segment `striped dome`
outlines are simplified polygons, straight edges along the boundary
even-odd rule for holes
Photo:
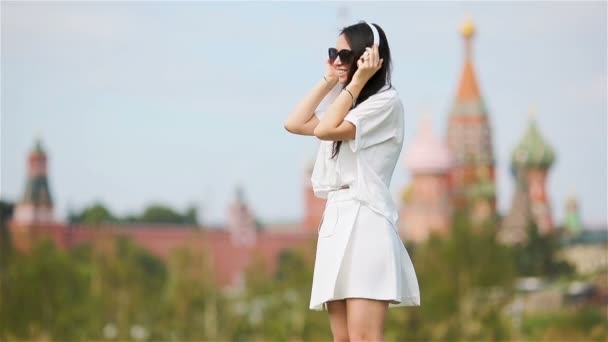
[[[543,138],[538,130],[535,120],[531,119],[527,130],[521,142],[516,147],[512,154],[512,164],[516,167],[523,167],[525,168],[536,167],[545,169],[551,166],[555,159],[555,154],[552,148]]]
[[[437,138],[432,129],[430,119],[425,115],[421,120],[419,133],[407,151],[405,161],[408,168],[415,173],[446,173],[451,166],[452,161],[447,147]]]

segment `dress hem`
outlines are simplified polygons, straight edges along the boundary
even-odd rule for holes
[[[388,308],[400,307],[413,306],[420,306],[420,296],[413,296],[405,297],[401,302],[394,298],[374,298],[367,296],[348,295],[337,298],[330,298],[323,301],[317,304],[309,306],[309,309],[315,311],[327,311],[327,302],[329,301],[340,300],[350,298],[359,298],[379,300],[389,301],[389,305]]]

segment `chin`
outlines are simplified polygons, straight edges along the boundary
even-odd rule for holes
[[[338,82],[342,84],[344,84],[348,81],[348,77],[344,76],[346,77],[339,77],[339,78]]]

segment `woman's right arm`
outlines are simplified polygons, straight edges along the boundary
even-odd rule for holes
[[[336,70],[330,62],[326,60],[325,67],[325,77],[320,79],[314,87],[295,107],[284,122],[285,129],[291,133],[295,134],[312,136],[315,128],[319,122],[319,119],[314,112],[324,98],[334,87],[338,81]]]

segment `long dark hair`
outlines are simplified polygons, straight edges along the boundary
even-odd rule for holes
[[[392,63],[388,41],[382,28],[378,25],[372,23],[378,30],[380,40],[379,45],[379,58],[383,59],[382,66],[366,83],[356,100],[355,107],[364,101],[370,96],[376,93],[387,83],[392,88],[391,79]],[[360,21],[359,23],[345,27],[339,32],[344,36],[350,47],[353,52],[353,61],[350,66],[348,74],[348,79],[344,86],[345,87],[351,82],[354,74],[358,68],[357,62],[366,50],[366,47],[372,46],[373,42],[373,32],[366,22]],[[337,158],[342,142],[343,141],[334,141],[333,145],[331,159]]]

